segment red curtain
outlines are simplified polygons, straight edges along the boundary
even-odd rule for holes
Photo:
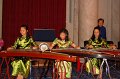
[[[33,29],[38,28],[57,29],[56,30],[56,34],[58,35],[59,30],[64,27],[65,27],[66,23],[66,0],[3,0],[3,34],[2,32],[3,36],[3,40],[5,41],[5,48],[9,46],[13,45],[14,42],[19,34],[19,30],[21,25],[24,24],[28,24],[29,26],[29,33],[32,34],[33,30]]]

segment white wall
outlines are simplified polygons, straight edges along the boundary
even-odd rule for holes
[[[107,40],[113,40],[116,45],[119,40],[120,42],[120,0],[90,0],[91,1],[90,3],[89,0],[84,0],[85,1],[81,0],[67,0],[67,9],[66,13],[67,11],[66,26],[67,28],[70,33],[70,36],[73,41],[75,41],[75,43],[81,45],[79,46],[83,46],[84,41],[82,40],[81,39],[79,36],[81,36],[81,32],[80,32],[78,32],[82,30],[79,29],[83,29],[83,27],[81,24],[82,20],[83,20],[86,21],[85,23],[89,23],[90,24],[85,24],[83,25],[89,25],[91,24],[88,22],[87,18],[86,20],[84,20],[86,18],[84,17],[80,15],[84,15],[84,14],[89,12],[90,15],[93,11],[94,16],[89,16],[88,19],[91,19],[89,17],[93,18],[93,17],[97,16],[97,18],[102,18],[105,20],[105,26],[107,30]],[[91,37],[87,36],[88,33],[86,31],[81,31],[83,32],[85,32],[84,36],[82,36],[82,39],[86,39],[86,40],[90,38]],[[88,26],[85,26],[84,28],[89,31],[90,35],[91,33],[92,32],[88,30],[92,28]],[[92,19],[90,20],[88,20],[94,24],[92,25],[96,25],[97,21],[97,19],[96,20],[96,24],[95,21],[90,21],[92,20],[94,19]],[[91,4],[95,6],[90,6],[92,7],[90,9],[88,6],[89,6],[91,2],[93,2],[93,4]],[[83,14],[81,14],[81,11],[82,9],[82,13],[85,13]],[[95,10],[95,11],[94,10],[92,11],[92,9],[96,9]],[[97,9],[97,12],[95,12],[96,11]],[[87,6],[88,8],[86,8]]]
[[[99,2],[98,13],[98,17],[101,17],[105,19],[105,25],[107,29],[107,36],[108,40],[113,40],[115,43],[116,45],[119,40],[120,42],[120,0],[99,0],[98,4]]]

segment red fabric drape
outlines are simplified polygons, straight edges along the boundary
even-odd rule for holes
[[[19,34],[19,29],[20,25],[24,24],[28,24],[29,26],[29,31],[31,35],[33,30],[35,28],[41,28],[56,29],[56,33],[58,36],[58,32],[61,28],[65,27],[66,23],[66,0],[3,0],[3,39],[5,42],[5,47],[7,47],[13,45],[13,43],[16,39]]]

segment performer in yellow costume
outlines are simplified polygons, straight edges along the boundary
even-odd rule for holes
[[[100,37],[100,29],[97,27],[95,27],[93,31],[93,34],[90,40],[89,41],[89,45],[88,43],[86,47],[89,49],[103,48],[117,48],[113,45],[114,46],[109,46],[105,40]],[[93,74],[96,75],[100,73],[99,68],[100,61],[96,58],[93,58],[89,60],[86,64],[86,68],[89,73],[92,71],[90,70],[93,70]]]
[[[29,73],[30,67],[30,62],[29,58],[23,57],[16,57],[15,59],[11,64],[13,68],[12,73],[13,78],[17,77],[15,78],[20,79],[27,78]],[[17,38],[17,39],[12,47],[10,47],[7,49],[8,51],[12,49],[37,49],[37,46],[31,37],[29,36],[28,31],[28,26],[26,25],[22,25],[20,29],[21,36]]]
[[[58,48],[64,49],[65,48],[69,48],[70,46],[76,48],[80,48],[78,47],[69,39],[69,35],[67,30],[66,29],[62,29],[60,32],[60,37],[55,39],[53,42],[53,43],[50,48],[51,49],[55,46],[56,46],[57,44]],[[57,69],[59,73],[60,79],[62,79],[71,78],[72,64],[71,62],[63,61],[56,60],[56,61],[60,61],[55,63],[55,64],[57,67]],[[62,67],[57,66],[59,65]],[[66,72],[65,73],[65,71],[66,71]],[[62,76],[61,77],[61,75],[62,75]]]

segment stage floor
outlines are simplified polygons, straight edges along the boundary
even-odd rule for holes
[[[32,67],[31,73],[31,77],[30,75],[28,79],[40,79],[40,74],[42,73],[43,69],[43,67],[38,67],[40,68],[36,67],[38,68],[35,67]],[[110,68],[112,79],[120,79],[120,68],[117,68],[117,72],[112,65],[115,63],[111,62],[109,63],[111,67]],[[84,70],[83,74],[81,75],[80,79],[93,79],[92,75],[89,74]],[[77,79],[77,75],[78,73],[76,71],[76,63],[71,64],[73,65],[72,74],[72,79]],[[42,79],[52,79],[52,72],[51,74],[52,70],[52,67],[50,67],[50,68],[46,76],[47,77],[42,77]],[[105,68],[103,74],[103,79],[109,79],[107,75],[106,76]],[[13,69],[10,69],[10,73],[11,71]],[[1,74],[4,75],[4,72]],[[4,71],[4,66],[3,69]],[[2,79],[2,78],[1,77],[1,79]]]

